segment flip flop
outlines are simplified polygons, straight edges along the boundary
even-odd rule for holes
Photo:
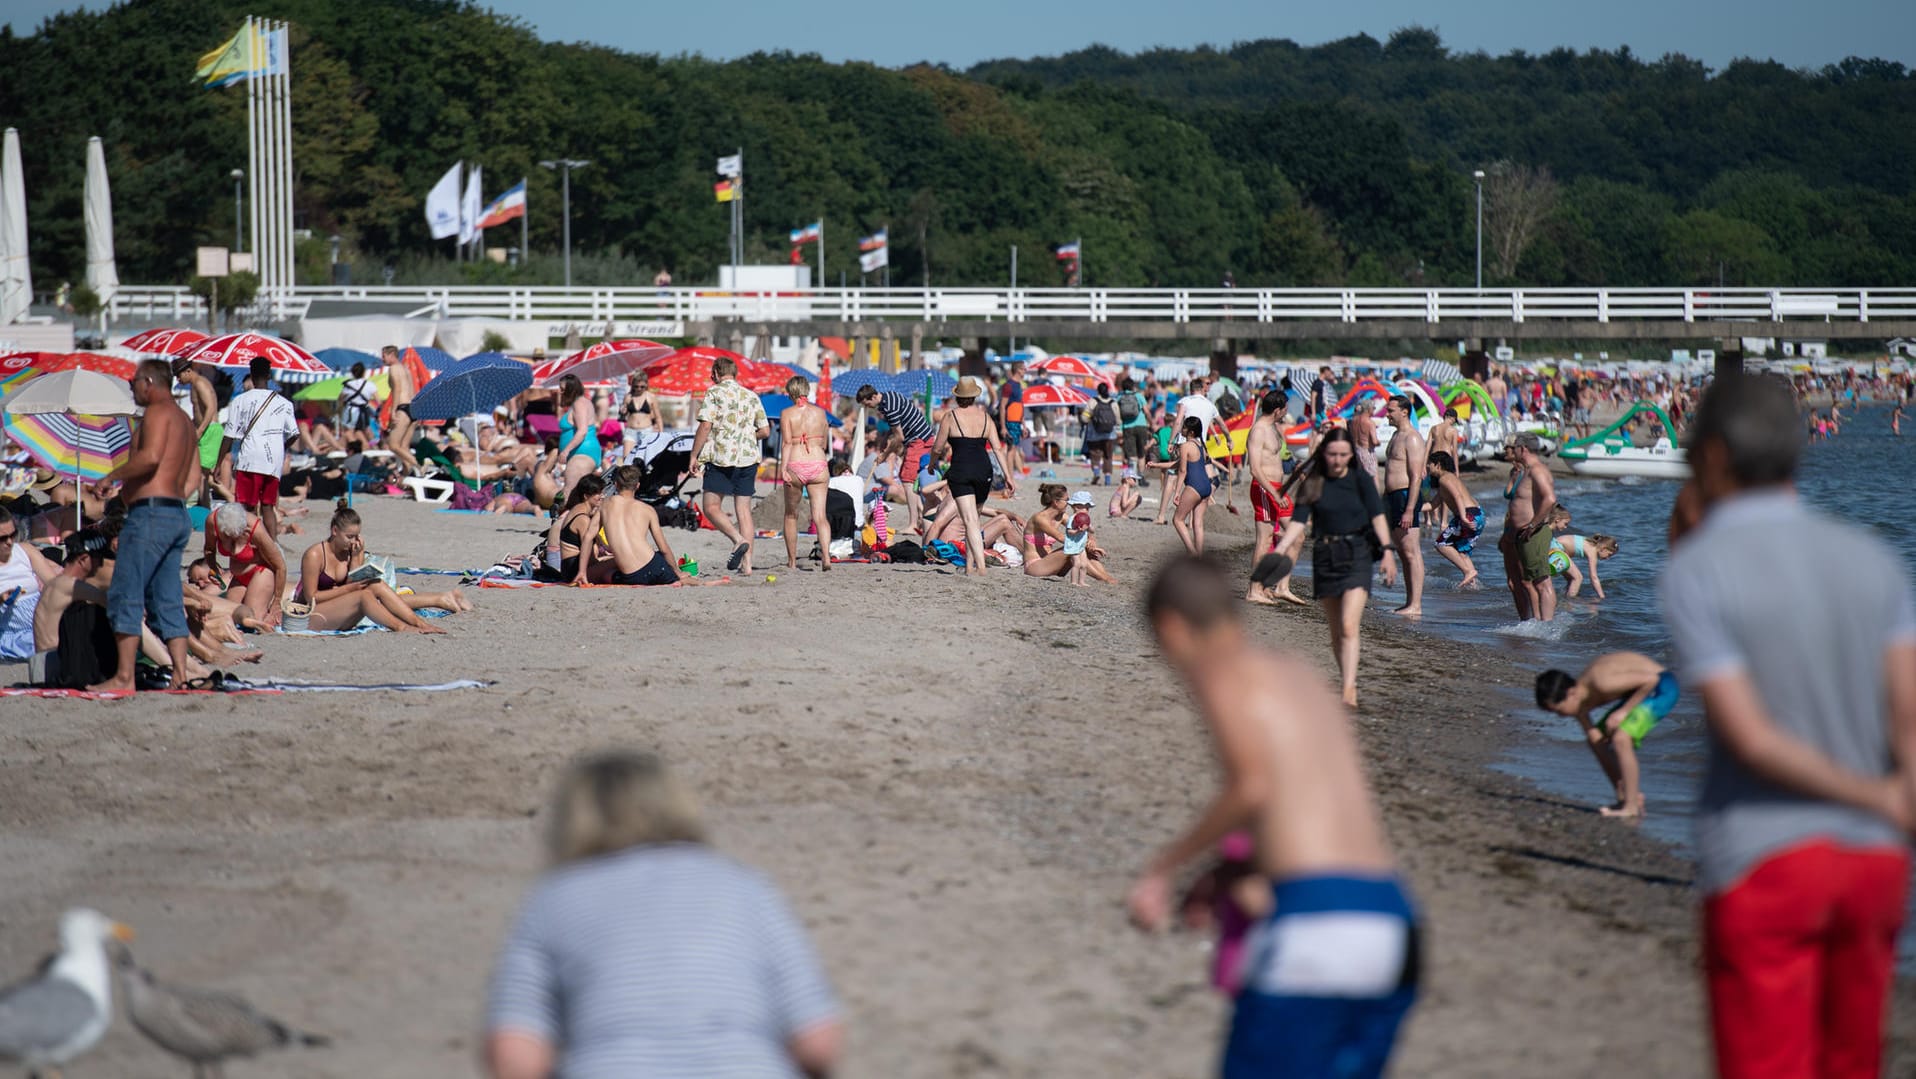
[[[740,543],[731,553],[726,564],[728,571],[738,571],[751,547],[751,543]]]
[[[1257,562],[1250,579],[1254,584],[1262,586],[1270,581],[1280,579],[1290,574],[1295,569],[1295,559],[1287,555],[1272,553],[1264,556]]]

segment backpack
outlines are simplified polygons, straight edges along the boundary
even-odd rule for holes
[[[1143,404],[1139,395],[1135,392],[1122,395],[1118,400],[1118,410],[1120,417],[1125,424],[1129,424],[1138,419],[1143,413]]]
[[[1228,420],[1241,415],[1244,411],[1244,407],[1240,399],[1234,394],[1226,390],[1214,404],[1220,417]]]
[[[95,604],[75,602],[62,614],[59,625],[58,662],[59,683],[62,688],[79,689],[106,681],[117,673],[118,655],[116,643],[105,609]]]
[[[1090,417],[1090,424],[1093,429],[1100,432],[1110,432],[1117,429],[1119,422],[1118,414],[1109,398],[1099,398],[1094,405]]]

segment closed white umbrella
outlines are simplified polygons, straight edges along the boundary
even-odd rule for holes
[[[25,193],[17,130],[10,127],[4,132],[4,145],[0,149],[0,326],[20,321],[28,312],[31,300],[31,278],[28,260],[28,243]]]
[[[87,254],[86,283],[104,305],[110,302],[120,283],[115,265],[112,208],[102,140],[96,136],[89,139],[87,150],[84,209]]]

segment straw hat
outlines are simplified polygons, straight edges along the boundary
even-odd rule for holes
[[[59,485],[62,481],[62,477],[57,473],[44,468],[36,468],[34,478],[30,485],[30,490],[41,491],[48,491]]]
[[[982,383],[976,378],[972,376],[964,376],[958,382],[954,391],[954,397],[961,400],[966,399],[974,399],[980,396],[983,391]]]

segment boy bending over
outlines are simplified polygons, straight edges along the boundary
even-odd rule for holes
[[[1652,728],[1671,711],[1680,696],[1676,676],[1655,661],[1638,653],[1619,652],[1599,656],[1576,678],[1561,670],[1545,670],[1536,680],[1536,698],[1541,708],[1577,719],[1598,762],[1615,787],[1618,803],[1600,810],[1604,816],[1639,817],[1646,803],[1640,788],[1639,767],[1635,751]],[[1614,702],[1599,721],[1589,718],[1596,708]]]
[[[1192,828],[1153,858],[1127,897],[1132,921],[1146,931],[1160,931],[1170,917],[1173,874],[1238,828],[1254,836],[1253,869],[1270,880],[1274,909],[1255,927],[1246,946],[1238,999],[1223,1059],[1223,1076],[1324,1075],[1378,1077],[1386,1065],[1399,1026],[1415,1000],[1418,965],[1417,927],[1407,893],[1398,880],[1346,713],[1308,664],[1253,646],[1238,618],[1231,581],[1215,563],[1181,556],[1160,570],[1147,596],[1147,612],[1164,656],[1187,684],[1215,742],[1224,772],[1224,784]]]

